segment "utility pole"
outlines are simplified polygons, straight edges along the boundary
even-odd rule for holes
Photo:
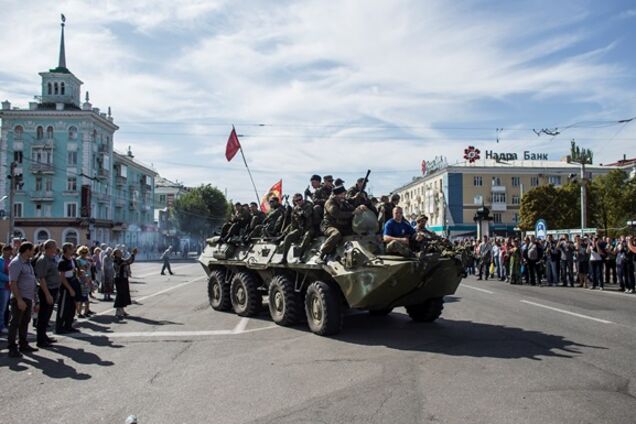
[[[13,161],[10,166],[10,173],[9,180],[10,178],[9,201],[9,229],[7,239],[8,237],[7,243],[11,244],[14,232],[15,220],[14,202],[16,183],[16,178],[15,171],[17,167],[17,162]]]
[[[587,223],[587,201],[586,182],[587,182],[585,174],[585,160],[582,159],[580,163],[581,167],[581,238],[584,234],[584,229]]]

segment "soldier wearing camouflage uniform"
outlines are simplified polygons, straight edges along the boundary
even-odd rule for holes
[[[378,209],[378,220],[380,232],[382,232],[385,224],[388,221],[393,218],[393,209],[396,207],[400,200],[400,196],[397,194],[392,194],[390,202],[387,196],[382,196],[380,205]]]
[[[279,235],[281,231],[282,220],[280,219],[284,212],[284,208],[280,203],[278,197],[270,197],[269,202],[270,209],[268,212],[262,223],[255,228],[250,234],[249,238],[258,237],[275,237]]]
[[[313,217],[313,204],[310,202],[306,202],[300,193],[296,193],[293,197],[292,201],[294,205],[291,215],[291,220],[290,225],[284,230],[284,240],[281,248],[283,255],[282,263],[287,263],[287,255],[292,244],[300,242],[300,252],[299,257],[301,258],[315,236]]]
[[[242,230],[246,229],[249,225],[250,220],[250,216],[249,211],[246,206],[236,202],[234,214],[229,221],[225,223],[222,229],[221,236],[221,242],[227,242],[231,237],[240,235]]]
[[[362,205],[364,205],[371,210],[377,215],[378,211],[377,210],[370,200],[367,193],[363,188],[365,184],[365,178],[359,178],[354,186],[353,186],[348,189],[346,197],[347,201],[355,207]]]
[[[311,199],[313,204],[314,218],[314,222],[316,226],[316,230],[320,231],[319,225],[323,218],[324,214],[324,207],[332,192],[333,188],[333,177],[330,175],[328,175],[323,178],[324,181],[314,192]],[[312,186],[315,182],[314,177],[319,177],[315,175],[312,178]]]
[[[249,226],[249,231],[251,232],[255,230],[257,226],[261,225],[265,217],[265,213],[262,212],[256,202],[250,202],[250,214],[251,218]]]
[[[367,209],[363,206],[359,209],[355,208],[346,201],[346,190],[343,186],[338,186],[333,189],[333,193],[325,205],[324,217],[321,223],[321,231],[327,237],[320,249],[320,261],[324,262],[327,255],[333,252],[344,236],[352,234],[352,219],[357,210],[362,211]]]

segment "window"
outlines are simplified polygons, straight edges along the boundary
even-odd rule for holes
[[[536,187],[539,186],[539,178],[538,176],[535,176],[531,177],[531,185],[532,187]]]
[[[53,133],[54,131],[52,126],[48,126],[50,127],[47,127],[47,132],[46,130],[47,135],[47,139],[53,139]]]
[[[37,176],[35,180],[35,191],[42,191],[43,187],[43,179],[41,176]]]
[[[17,141],[21,141],[23,137],[23,127],[18,125],[18,126],[15,127],[14,132],[15,140]]]
[[[493,193],[492,196],[492,203],[506,203],[506,193]]]
[[[52,215],[52,208],[50,204],[46,204],[48,205],[44,205],[44,209],[43,214],[44,217],[51,217]]]
[[[95,130],[93,130],[92,134],[91,141],[95,142],[97,138],[97,131]]]
[[[77,231],[73,229],[66,229],[64,233],[63,238],[63,242],[66,243],[71,243],[75,246],[77,246],[79,238],[79,235]]]
[[[77,178],[75,177],[68,177],[67,180],[67,191],[69,191],[73,192],[77,191]]]
[[[513,223],[517,224],[519,221],[519,214],[517,213],[515,213],[513,217]]]
[[[548,176],[548,183],[555,186],[560,186],[561,184],[561,176],[557,176],[551,175],[552,176]]]
[[[481,205],[483,202],[483,196],[481,195],[478,195],[474,196],[474,204],[477,205]]]
[[[37,243],[41,243],[47,241],[50,237],[48,230],[44,229],[37,229],[35,235],[35,242]]]
[[[13,210],[15,219],[16,218],[21,218],[23,215],[23,205],[21,202],[17,202],[15,203],[14,204],[14,210]]]
[[[54,94],[57,95],[58,95],[59,89],[58,84],[56,81],[54,84]]]
[[[500,213],[494,213],[493,216],[493,222],[496,223],[501,223],[502,221],[502,214]]]
[[[60,93],[61,95],[65,95],[65,83],[63,82],[61,82],[60,87]]]
[[[493,177],[492,180],[492,185],[495,186],[501,186],[501,181],[500,177]]]
[[[42,217],[42,204],[38,203],[36,203],[35,206],[35,216],[39,218],[40,217]]]
[[[48,86],[48,95],[51,95],[52,93],[52,85],[49,81]]]
[[[23,162],[23,152],[21,151],[14,151],[14,161],[19,164],[22,164]]]
[[[32,152],[32,161],[39,164],[51,164],[52,162],[52,151],[49,149],[43,149],[39,148],[37,149],[33,149]]]
[[[166,195],[163,194],[159,196],[159,200],[162,204],[166,202]]]
[[[474,186],[483,186],[483,181],[482,176],[474,176]]]
[[[53,191],[53,180],[51,177],[47,177],[45,180],[45,190],[48,191]]]
[[[515,187],[519,187],[520,185],[520,177],[516,176],[518,177],[512,177],[512,186]]]
[[[513,195],[511,201],[512,205],[519,205],[520,203],[520,196],[518,195]]]
[[[36,139],[38,140],[42,140],[44,137],[44,130],[42,126],[38,126],[36,130]]]
[[[70,140],[74,140],[77,139],[77,128],[74,126],[70,126],[68,132],[68,136]]]
[[[66,211],[65,217],[70,218],[76,218],[77,216],[77,203],[66,203]]]
[[[69,166],[73,166],[77,165],[77,152],[75,151],[69,151],[67,155],[67,161]]]

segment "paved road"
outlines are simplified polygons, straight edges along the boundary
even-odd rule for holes
[[[372,317],[362,312],[347,316],[343,333],[333,339],[315,336],[301,326],[289,329],[274,326],[267,316],[249,319],[214,311],[207,305],[205,279],[197,264],[175,264],[176,276],[160,276],[158,263],[134,264],[133,296],[140,303],[129,308],[133,316],[124,323],[115,323],[110,304],[97,303],[92,306],[102,314],[80,322],[83,334],[75,338],[60,338],[56,348],[37,352],[18,361],[7,359],[5,349],[0,354],[0,401],[3,406],[0,422],[101,423],[123,423],[128,414],[136,414],[142,424],[177,423],[512,423],[629,423],[635,421],[636,333],[636,296],[579,289],[517,286],[466,279],[455,296],[448,297],[443,318],[433,324],[413,324],[401,309],[386,317]]]

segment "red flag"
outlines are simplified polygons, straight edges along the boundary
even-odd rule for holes
[[[262,197],[260,207],[263,212],[267,213],[270,209],[269,202],[270,198],[274,197],[278,197],[279,201],[281,201],[283,192],[282,191],[282,179],[281,179],[271,187],[267,194]]]
[[[423,176],[426,176],[427,170],[427,164],[425,160],[422,160],[421,165],[421,171]]]
[[[225,154],[227,161],[231,161],[236,154],[240,149],[240,145],[235,129],[233,127],[227,142],[226,148],[226,152]]]

